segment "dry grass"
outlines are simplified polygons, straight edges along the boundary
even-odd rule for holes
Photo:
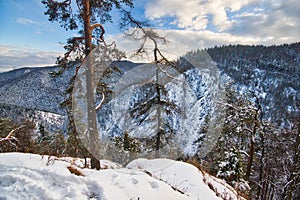
[[[84,174],[76,167],[72,165],[71,165],[67,167],[69,171],[73,174],[74,174],[78,176],[84,176]]]

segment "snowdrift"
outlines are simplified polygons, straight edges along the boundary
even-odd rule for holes
[[[80,200],[87,199],[112,200],[151,200],[155,199],[174,200],[196,200],[201,199],[205,200],[224,199],[242,199],[237,193],[224,182],[209,175],[201,172],[195,167],[186,163],[165,159],[156,159],[152,160],[140,159],[135,160],[130,163],[124,168],[117,164],[109,161],[102,161],[102,167],[107,169],[99,171],[83,168],[83,160],[75,158],[60,158],[33,154],[13,153],[0,153],[0,199],[41,199],[45,200],[50,199],[76,199]]]

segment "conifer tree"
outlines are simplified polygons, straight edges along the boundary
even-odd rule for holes
[[[104,38],[105,30],[103,24],[107,22],[112,22],[112,17],[110,13],[114,7],[121,10],[123,10],[122,6],[127,6],[132,8],[133,6],[132,0],[75,0],[65,0],[61,1],[49,0],[43,0],[42,3],[46,6],[46,10],[45,14],[49,16],[49,21],[53,22],[56,21],[67,30],[78,30],[81,35],[80,37],[76,37],[70,38],[65,46],[66,52],[64,56],[59,58],[57,63],[65,67],[68,62],[72,59],[72,55],[75,55],[75,60],[81,60],[91,52],[93,48],[93,44],[100,43],[107,47]],[[87,66],[86,71],[86,77],[88,121],[88,136],[92,141],[96,140],[98,132],[97,129],[97,125],[95,105],[94,94],[94,72],[92,60],[87,58],[86,63]],[[100,162],[97,156],[91,155],[91,167],[93,168],[100,169]],[[93,143],[91,148],[93,152],[96,148]],[[76,73],[77,73],[79,68],[78,67]],[[74,85],[74,83],[70,85]]]
[[[43,124],[44,123],[40,123],[38,129],[38,136],[36,140],[36,145],[37,149],[35,151],[40,154],[46,155],[50,155],[61,156],[65,151],[65,140],[62,134],[63,133],[57,132],[59,133],[52,133],[47,130],[46,129]]]
[[[234,148],[231,148],[228,152],[226,151],[224,156],[224,160],[219,163],[220,171],[219,169],[218,176],[223,178],[229,182],[238,182],[242,180],[244,175],[245,175],[243,168],[243,164],[241,156],[238,150]]]

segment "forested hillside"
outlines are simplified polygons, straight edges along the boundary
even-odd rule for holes
[[[219,70],[224,99],[219,105],[224,111],[222,115],[224,123],[218,134],[216,146],[206,156],[201,156],[203,146],[213,127],[209,125],[209,120],[213,118],[214,110],[211,101],[214,88],[210,88],[199,71],[187,68],[183,71],[181,76],[186,78],[188,85],[198,104],[194,112],[189,115],[184,125],[180,122],[181,118],[176,115],[181,112],[183,104],[178,96],[186,91],[176,86],[163,85],[158,88],[158,84],[149,82],[134,90],[131,96],[119,96],[116,102],[114,94],[109,92],[118,81],[128,77],[126,73],[143,65],[127,61],[115,62],[110,65],[111,72],[109,76],[98,80],[98,87],[96,93],[96,101],[100,102],[104,94],[100,87],[106,88],[106,98],[101,108],[97,112],[100,130],[105,132],[111,143],[105,148],[112,151],[117,147],[125,150],[125,154],[112,159],[122,159],[123,164],[127,163],[130,156],[129,152],[137,153],[146,152],[155,144],[156,135],[143,141],[137,139],[142,133],[152,135],[152,120],[151,109],[153,105],[161,104],[165,110],[161,110],[161,115],[165,122],[164,137],[160,142],[173,153],[175,148],[172,144],[178,138],[176,134],[179,126],[187,135],[183,145],[185,149],[177,159],[188,160],[213,175],[223,178],[244,196],[253,199],[279,199],[289,196],[295,199],[300,198],[299,183],[299,154],[300,136],[299,132],[300,84],[300,42],[295,44],[275,46],[250,46],[234,45],[211,48],[206,50]],[[50,72],[58,71],[59,67],[35,68],[25,68],[0,74],[0,138],[5,138],[10,131],[22,125],[20,129],[16,130],[16,137],[21,143],[11,141],[2,146],[1,152],[18,150],[17,151],[38,153],[43,154],[50,151],[53,155],[88,157],[89,155],[84,147],[78,143],[78,137],[72,128],[73,124],[68,123],[66,108],[60,107],[65,98],[69,83],[77,64],[73,63],[63,75],[56,77],[52,77]],[[111,108],[116,108],[117,102],[126,102],[129,106],[131,121],[121,115],[117,120]],[[139,129],[131,130],[130,124],[142,124]],[[188,52],[187,55],[198,56],[204,51]],[[186,101],[190,101],[191,96],[185,95]],[[151,71],[143,70],[144,76]],[[22,144],[22,140],[26,141],[27,147]],[[143,126],[146,120],[151,123]],[[21,134],[26,128],[26,134]]]
[[[240,92],[252,91],[256,93],[260,96],[263,107],[265,118],[271,118],[271,122],[283,123],[289,121],[289,119],[295,112],[299,112],[299,108],[297,107],[297,102],[299,107],[300,93],[300,43],[290,44],[292,45],[271,46],[267,47],[263,46],[245,46],[241,45],[220,47],[208,49],[208,52],[212,58],[217,64],[218,68],[232,79]]]

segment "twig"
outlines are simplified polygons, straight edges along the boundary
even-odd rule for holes
[[[1,138],[0,141],[1,142],[8,140],[8,141],[11,140],[16,140],[17,142],[17,138],[16,138],[12,136],[14,133],[16,131],[27,126],[23,125],[21,126],[10,131],[10,132],[5,138]]]
[[[102,93],[102,98],[99,104],[97,105],[95,109],[96,111],[100,109],[105,99],[105,95],[102,91],[101,95]]]

